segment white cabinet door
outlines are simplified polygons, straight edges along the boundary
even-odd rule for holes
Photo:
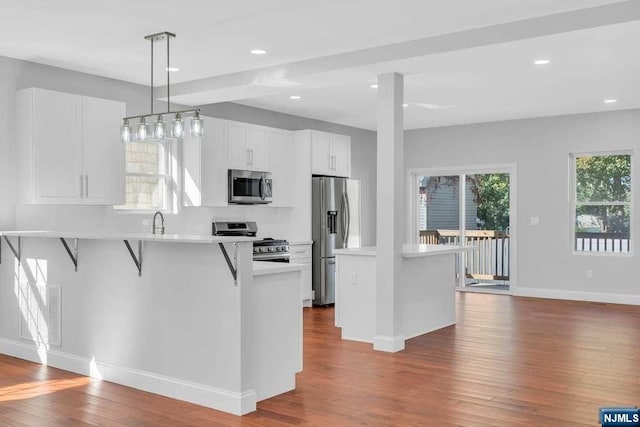
[[[80,96],[37,89],[30,89],[32,98],[32,142],[32,167],[33,195],[32,200],[36,203],[63,204],[72,203],[81,203],[82,158],[82,100]]]
[[[311,302],[313,298],[312,289],[312,261],[311,257],[306,259],[302,259],[291,261],[296,264],[303,264],[304,266],[301,272],[301,290],[302,300]]]
[[[247,146],[249,158],[249,162],[248,169],[259,171],[269,171],[269,151],[267,129],[249,127],[247,130]]]
[[[267,128],[238,122],[228,122],[228,150],[229,168],[234,169],[264,171],[269,171],[269,152],[267,132]]]
[[[304,267],[301,273],[301,290],[302,300],[308,302],[304,305],[310,306],[313,298],[312,287],[312,244],[292,244],[289,246],[290,258],[290,262],[296,264],[302,264]]]
[[[17,121],[22,131],[18,138],[21,177],[20,198],[24,203],[49,204],[101,204],[105,205],[120,204],[124,202],[124,164],[125,148],[120,139],[119,131],[125,111],[124,103],[34,88],[18,91],[16,101]]]
[[[294,159],[296,147],[295,146],[292,132],[270,130],[268,133],[269,158],[270,169],[273,175],[273,206],[293,206],[293,195],[295,179],[294,174],[295,162],[291,160]]]
[[[325,132],[312,130],[311,134],[312,142],[312,173],[320,175],[332,175],[332,159],[330,150],[331,144],[331,134]]]
[[[350,171],[351,160],[350,149],[350,136],[331,134],[331,154],[333,157],[333,165],[332,171],[334,175],[342,177],[350,177]]]
[[[121,141],[119,129],[123,118],[126,113],[123,103],[88,97],[83,97],[83,152],[85,181],[84,182],[84,203],[91,204],[125,204],[125,150]]]
[[[327,132],[313,130],[311,133],[312,157],[312,174],[333,176],[350,177],[350,172],[351,159],[350,152],[350,136],[327,133]]]
[[[228,151],[229,169],[248,169],[250,162],[249,150],[247,144],[247,128],[245,124],[234,122],[228,122]]]
[[[227,185],[228,179],[227,168],[227,121],[203,116],[205,132],[203,137],[194,137],[186,135],[182,142],[183,158],[183,206],[227,206]]]

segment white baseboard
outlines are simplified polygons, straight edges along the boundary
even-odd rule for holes
[[[344,332],[341,337],[342,340],[346,340],[350,341],[366,343],[371,344],[373,344],[373,341],[369,339],[359,338],[352,337],[346,336],[345,337]]]
[[[55,350],[44,351],[31,344],[15,341],[0,339],[0,353],[95,378],[101,379],[133,388],[181,400],[237,415],[242,415],[255,411],[257,398],[255,391],[251,390],[241,393],[190,382],[145,371],[120,367],[91,360]]]
[[[640,305],[640,295],[630,295],[590,292],[533,288],[519,288],[513,290],[513,296],[530,297],[581,301],[605,303],[633,305]]]
[[[401,335],[393,337],[381,336],[374,336],[373,340],[373,344],[374,350],[393,353],[398,352],[404,350],[405,346],[405,338]]]
[[[423,331],[412,332],[404,335],[404,339],[407,340],[426,334],[445,328],[456,324],[455,320],[454,322],[449,322],[440,326],[435,327],[427,329]]]

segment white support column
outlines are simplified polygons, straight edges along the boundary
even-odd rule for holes
[[[374,350],[396,352],[404,349],[405,340],[401,330],[401,317],[399,312],[402,260],[401,253],[405,230],[405,214],[406,206],[404,184],[403,97],[403,76],[396,73],[378,75],[377,164],[377,269],[376,302],[376,335],[374,339]]]

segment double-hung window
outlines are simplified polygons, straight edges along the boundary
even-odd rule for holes
[[[173,198],[174,188],[172,176],[173,163],[172,148],[173,142],[169,140],[154,140],[147,142],[130,142],[126,144],[126,205],[116,206],[116,209],[136,211],[171,211],[173,207]]]
[[[573,248],[575,252],[601,253],[628,253],[631,249],[632,156],[630,152],[617,152],[611,153],[576,154],[571,156],[573,181],[572,213],[574,225],[573,240]]]

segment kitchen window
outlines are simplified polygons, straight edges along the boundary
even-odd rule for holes
[[[177,205],[176,201],[177,187],[174,173],[177,169],[175,152],[176,152],[175,142],[171,140],[154,140],[146,142],[131,142],[126,144],[126,204],[113,207],[116,209],[134,211],[157,211],[172,212]]]
[[[616,153],[576,154],[571,156],[573,183],[572,211],[573,233],[572,245],[575,253],[618,254],[631,252],[632,184],[632,156],[630,152],[614,152]]]

